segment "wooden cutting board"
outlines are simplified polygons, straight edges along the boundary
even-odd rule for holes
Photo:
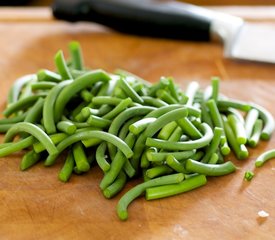
[[[238,167],[237,172],[227,176],[215,178],[209,178],[206,186],[188,193],[165,199],[147,202],[142,197],[136,200],[129,208],[129,219],[125,222],[119,221],[114,208],[122,194],[111,200],[106,200],[102,195],[98,186],[103,173],[97,168],[82,176],[73,176],[66,185],[57,180],[57,175],[62,163],[58,163],[52,167],[45,168],[42,163],[25,172],[18,170],[22,152],[0,159],[0,239],[153,239],[275,239],[275,160],[268,162],[261,168],[255,170],[256,176],[250,183],[242,181],[245,170],[254,170],[254,160],[262,152],[275,147],[275,134],[270,141],[261,143],[257,149],[250,149],[250,158],[240,162],[230,157]],[[75,39],[81,43],[84,53],[86,65],[95,68],[102,68],[108,71],[122,68],[132,72],[152,82],[157,81],[160,76],[173,76],[178,84],[184,89],[190,81],[196,80],[204,87],[209,84],[210,76],[221,76],[221,91],[228,96],[257,103],[267,108],[275,117],[275,66],[271,65],[232,61],[222,58],[222,45],[211,43],[200,43],[144,38],[124,35],[112,32],[106,28],[93,24],[72,24],[50,20],[48,9],[30,10],[7,10],[0,10],[0,54],[0,70],[1,74],[0,87],[0,107],[4,109],[8,90],[14,80],[24,74],[34,73],[41,68],[54,69],[53,57],[58,49],[63,49],[66,55],[68,42]],[[261,209],[271,214],[267,219],[260,219],[257,214]],[[127,190],[138,182],[134,181],[127,186]],[[269,24],[275,24],[275,20],[269,20]]]

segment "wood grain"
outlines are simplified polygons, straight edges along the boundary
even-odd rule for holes
[[[262,152],[275,147],[275,136],[268,142],[262,142],[258,148],[250,150],[250,158],[243,161],[236,161],[233,156],[230,157],[239,168],[235,174],[217,178],[209,178],[208,184],[204,187],[188,193],[166,199],[147,202],[142,198],[137,199],[129,208],[129,221],[120,223],[115,212],[115,207],[120,195],[111,200],[104,199],[98,186],[102,174],[97,167],[82,176],[73,176],[69,183],[64,184],[57,181],[57,174],[62,164],[61,160],[53,167],[45,168],[42,163],[25,172],[19,172],[19,164],[23,153],[18,153],[0,160],[0,239],[149,239],[153,240],[170,239],[273,239],[275,235],[275,187],[275,161],[270,161],[263,168],[254,170],[257,176],[249,183],[243,181],[243,175],[246,170],[253,170],[254,159]],[[54,69],[53,58],[56,51],[61,48],[67,56],[67,45],[72,39],[81,42],[84,53],[86,65],[95,68],[102,68],[110,72],[119,67],[130,71],[152,82],[157,81],[160,76],[174,76],[176,82],[184,89],[189,81],[196,80],[204,87],[209,84],[210,76],[218,76],[222,78],[221,91],[228,96],[255,102],[267,108],[275,116],[274,102],[275,90],[275,66],[269,65],[234,61],[222,58],[222,45],[211,43],[200,43],[136,37],[116,33],[95,24],[71,24],[63,22],[37,22],[33,21],[23,22],[2,22],[0,24],[0,48],[1,52],[0,65],[1,76],[0,87],[0,108],[4,109],[7,92],[15,79],[24,74],[34,73],[41,68]],[[259,219],[257,212],[263,209],[271,215],[265,220]],[[124,192],[139,181],[135,180],[128,185]]]

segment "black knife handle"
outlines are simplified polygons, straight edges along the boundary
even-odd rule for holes
[[[175,2],[163,2],[151,0],[56,0],[53,5],[53,14],[56,18],[74,22],[77,21],[90,21],[102,24],[112,28],[118,31],[134,34],[156,37],[204,41],[208,41],[210,38],[210,31],[211,17],[207,10],[190,4]]]

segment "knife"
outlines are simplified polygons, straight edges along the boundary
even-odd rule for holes
[[[121,32],[146,36],[178,39],[200,41],[205,41],[218,40],[223,42],[224,46],[224,56],[228,58],[232,58],[241,60],[256,61],[271,63],[275,63],[275,27],[270,25],[250,23],[245,22],[242,18],[210,10],[190,4],[172,1],[142,0],[56,0],[53,4],[52,8],[54,17],[68,21],[74,22],[79,21],[90,21],[102,24]]]

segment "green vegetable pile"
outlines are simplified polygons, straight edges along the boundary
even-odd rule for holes
[[[21,170],[25,170],[42,160],[45,166],[51,166],[56,162],[61,153],[67,156],[58,176],[61,181],[67,182],[73,173],[78,174],[86,173],[96,163],[105,174],[99,185],[105,198],[111,198],[122,191],[128,180],[143,175],[143,183],[139,184],[123,195],[117,205],[117,215],[122,221],[128,218],[127,207],[136,198],[144,193],[147,200],[162,198],[192,190],[206,184],[208,176],[220,176],[234,172],[236,168],[232,162],[223,160],[232,151],[238,159],[246,159],[249,155],[247,146],[254,147],[262,140],[268,140],[274,129],[274,120],[270,113],[262,107],[251,103],[230,99],[219,93],[219,79],[216,77],[211,79],[211,85],[202,90],[197,82],[191,82],[183,92],[170,77],[162,77],[159,82],[152,84],[134,75],[119,69],[114,75],[101,70],[92,70],[84,68],[80,46],[76,41],[69,44],[70,59],[66,62],[62,51],[58,51],[54,58],[57,71],[41,70],[37,73],[24,76],[15,81],[8,95],[7,106],[2,115],[6,117],[0,120],[0,131],[5,134],[4,143],[0,145],[0,158],[27,148],[20,165]]]

